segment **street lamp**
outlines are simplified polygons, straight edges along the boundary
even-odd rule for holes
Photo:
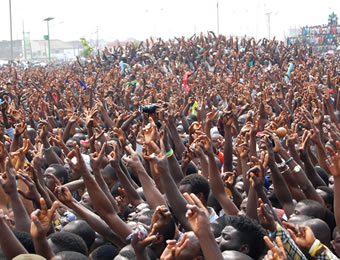
[[[46,21],[47,23],[47,36],[48,37],[43,37],[46,39],[47,38],[48,42],[48,53],[49,63],[51,63],[50,47],[50,42],[49,27],[49,21],[53,20],[55,18],[51,17],[49,17],[45,19],[42,21]]]
[[[10,24],[10,39],[11,55],[11,63],[12,63],[14,58],[13,53],[13,45],[12,30],[12,17],[11,4],[11,0],[9,0],[9,8]]]

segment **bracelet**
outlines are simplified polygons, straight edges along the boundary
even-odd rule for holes
[[[290,170],[289,166],[288,168],[287,166],[285,170],[281,172],[281,176],[282,175]]]
[[[280,168],[284,167],[286,165],[285,161],[280,162],[282,163],[276,163],[277,167]]]
[[[291,157],[284,163],[287,165],[294,160],[294,159],[295,158]]]
[[[169,152],[166,153],[167,157],[170,158],[174,153],[173,149],[171,148]]]
[[[315,240],[310,248],[308,252],[311,256],[314,256],[316,252],[319,247],[320,243],[321,244],[319,240],[317,239],[315,239]]]

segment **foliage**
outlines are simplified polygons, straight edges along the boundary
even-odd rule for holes
[[[85,37],[81,37],[81,39],[80,37],[81,43],[84,49],[83,48],[82,56],[84,56],[86,58],[90,57],[92,55],[94,48],[94,47],[89,45],[89,44]]]

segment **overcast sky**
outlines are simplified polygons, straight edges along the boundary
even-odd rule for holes
[[[83,36],[89,39],[96,39],[96,31],[98,26],[99,38],[109,41],[118,40],[125,40],[131,37],[142,40],[150,36],[159,36],[163,38],[170,38],[176,36],[190,36],[194,33],[205,32],[209,30],[217,31],[216,6],[217,0],[94,0],[12,0],[13,39],[22,39],[23,23],[24,22],[26,32],[30,32],[31,40],[43,39],[43,35],[47,33],[47,26],[43,19],[49,17],[56,18],[50,22],[50,31],[51,39],[76,40]],[[271,35],[281,39],[288,34],[288,28],[296,26],[326,24],[329,14],[333,11],[340,16],[340,0],[249,0],[219,0],[220,33],[227,35],[249,35],[257,37],[268,37],[268,26],[266,13],[271,11]],[[9,19],[9,0],[0,0],[0,40],[10,40]]]

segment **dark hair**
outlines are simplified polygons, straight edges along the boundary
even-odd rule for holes
[[[14,229],[12,230],[14,234],[19,241],[24,247],[27,251],[27,252],[31,254],[36,254],[33,241],[31,234],[27,232],[21,231]]]
[[[82,254],[87,256],[88,254],[88,250],[86,244],[83,239],[79,236],[70,232],[56,232],[48,236],[48,239],[52,239],[51,240],[55,246],[57,251],[53,253],[58,253],[64,251],[74,251]]]
[[[181,180],[180,185],[190,185],[191,187],[191,192],[195,194],[203,193],[205,200],[207,201],[209,196],[210,190],[209,184],[207,180],[203,177],[197,174],[192,174],[187,176],[186,176]]]
[[[88,249],[90,249],[92,245],[95,240],[96,234],[95,236],[95,231],[91,228],[87,222],[83,220],[77,220],[67,224],[67,225],[63,227],[62,232],[70,232],[79,236],[84,240],[86,244]]]
[[[62,152],[60,148],[56,146],[52,146],[51,148],[54,153],[60,158],[62,156]]]
[[[91,259],[94,260],[111,260],[116,256],[118,255],[119,251],[115,246],[111,245],[102,245],[94,250],[91,254]]]
[[[257,259],[262,256],[266,249],[266,245],[263,238],[266,234],[265,230],[257,223],[252,219],[246,216],[224,216],[217,219],[214,223],[214,234],[217,233],[220,235],[225,226],[231,226],[241,233],[241,238],[242,242],[247,243],[249,247],[249,251],[248,255],[253,258]]]
[[[62,259],[65,260],[88,260],[89,258],[83,254],[79,253],[80,252],[70,251],[62,251],[55,255],[58,256]]]
[[[171,216],[167,224],[161,226],[161,228],[157,228],[159,234],[163,235],[164,239],[164,242],[168,240],[174,239],[174,237],[176,229],[176,225],[174,220]]]
[[[116,172],[114,168],[109,164],[103,169],[103,176],[106,176],[116,181],[118,180]]]
[[[64,184],[68,183],[69,179],[68,170],[67,172],[66,168],[61,165],[57,164],[52,164],[48,167],[51,167],[55,169],[55,175],[58,179],[60,178],[64,178],[64,183],[62,184]]]
[[[299,203],[302,203],[307,206],[307,211],[305,215],[316,218],[320,218],[320,219],[324,220],[325,216],[325,210],[323,206],[318,202],[313,200],[306,199],[304,200],[299,201]]]
[[[197,174],[198,172],[197,168],[195,166],[192,162],[189,162],[189,163],[186,170],[185,175]]]

